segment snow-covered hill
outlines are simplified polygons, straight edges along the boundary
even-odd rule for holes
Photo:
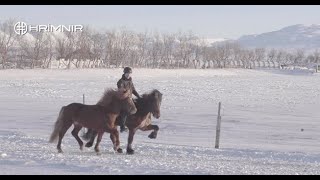
[[[237,41],[241,44],[248,47],[256,47],[277,48],[290,49],[297,48],[301,48],[310,50],[311,49],[320,48],[320,24],[305,25],[299,24],[298,25],[294,25],[286,27],[276,31],[268,32],[260,34],[241,36]]]

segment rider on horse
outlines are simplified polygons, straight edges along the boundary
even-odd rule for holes
[[[137,98],[141,98],[140,96],[135,89],[134,85],[133,84],[131,75],[132,73],[132,69],[129,67],[125,67],[123,73],[122,77],[117,83],[118,88],[125,88],[126,90],[130,90]],[[120,121],[121,123],[120,128],[120,132],[127,131],[125,124],[128,114],[124,112],[121,112],[120,115]]]

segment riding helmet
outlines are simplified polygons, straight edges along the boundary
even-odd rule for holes
[[[129,67],[125,67],[124,69],[124,73],[132,73],[132,69]]]

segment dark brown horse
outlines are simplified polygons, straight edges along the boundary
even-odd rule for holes
[[[130,114],[133,114],[137,112],[137,110],[132,99],[130,91],[120,90],[117,91],[110,89],[106,90],[104,94],[100,100],[96,105],[86,105],[78,103],[73,103],[68,105],[61,108],[59,116],[55,124],[55,128],[51,135],[49,142],[54,142],[59,136],[59,140],[57,146],[58,152],[61,153],[62,152],[61,145],[62,140],[66,132],[70,127],[73,123],[74,127],[72,134],[78,142],[81,150],[83,149],[83,141],[79,138],[78,133],[83,127],[94,129],[98,133],[98,137],[97,142],[95,146],[95,150],[99,155],[99,144],[105,131],[109,133],[114,146],[114,150],[122,154],[122,149],[120,148],[119,133],[115,124],[116,119],[120,113],[120,111],[124,111]]]
[[[151,122],[151,113],[156,119],[160,118],[160,108],[162,100],[162,94],[157,90],[153,90],[151,93],[142,95],[142,98],[134,100],[135,105],[137,108],[137,112],[134,114],[128,116],[127,119],[126,124],[129,130],[128,142],[127,149],[127,154],[133,154],[134,150],[132,149],[132,145],[133,139],[135,132],[139,129],[143,131],[146,131],[153,130],[149,136],[148,137],[152,139],[154,139],[157,137],[157,133],[159,129],[160,128],[156,125],[152,125]],[[90,147],[92,146],[97,133],[92,130],[93,129],[88,129],[87,133],[84,135],[84,139],[90,139],[90,140],[86,145],[86,147]],[[120,120],[118,117],[115,124],[120,125]]]

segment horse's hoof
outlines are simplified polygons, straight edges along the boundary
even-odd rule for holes
[[[80,150],[83,151],[83,146],[84,145],[80,146]]]
[[[123,153],[123,151],[120,147],[117,151],[119,153]]]
[[[99,152],[95,153],[99,156],[102,154]]]
[[[127,149],[127,154],[130,155],[134,154],[134,150],[132,149]]]
[[[155,133],[151,133],[148,137],[151,139],[156,139],[156,137]]]
[[[86,143],[85,147],[92,147],[93,143],[87,142],[89,143]]]
[[[64,152],[60,149],[59,151],[58,149],[58,153],[62,153]]]

